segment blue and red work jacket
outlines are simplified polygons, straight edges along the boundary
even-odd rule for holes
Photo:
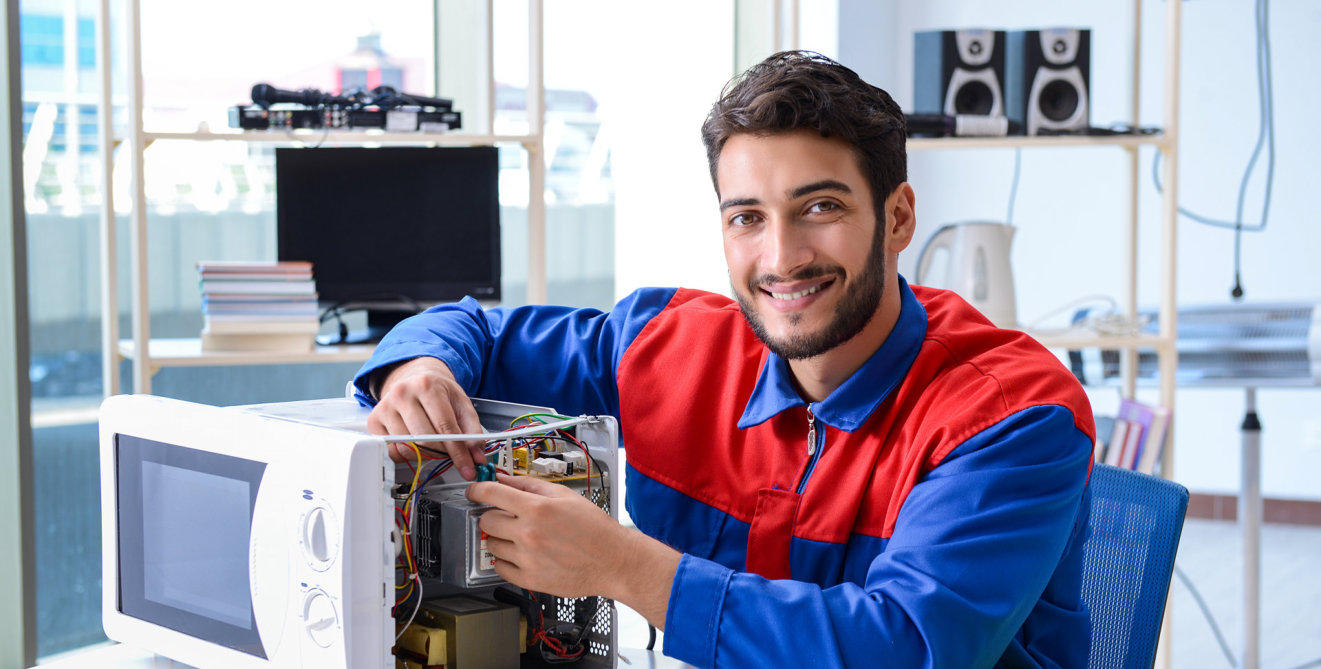
[[[470,299],[410,318],[391,331],[355,379],[359,399],[370,405],[366,379],[373,370],[414,357],[431,356],[446,362],[470,396],[550,406],[566,414],[609,414],[618,417],[627,451],[627,509],[639,529],[684,553],[669,598],[663,651],[698,667],[1078,667],[1086,665],[1090,624],[1080,594],[1094,425],[1088,401],[1079,385],[1054,356],[1021,332],[997,329],[954,293],[908,285],[900,278],[902,313],[884,345],[824,401],[807,403],[795,391],[786,362],[764,348],[730,298],[689,289],[642,289],[607,312],[546,306],[485,309]]]

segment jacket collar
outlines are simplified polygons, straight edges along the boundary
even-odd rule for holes
[[[927,314],[903,277],[899,275],[898,282],[901,299],[901,311],[893,329],[881,347],[851,376],[822,401],[811,406],[815,418],[836,429],[852,432],[862,425],[905,377],[919,351],[927,329]],[[794,388],[787,361],[775,354],[768,352],[753,391],[738,425],[741,430],[763,423],[784,410],[807,405]]]

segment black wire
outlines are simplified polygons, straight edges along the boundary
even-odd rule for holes
[[[645,650],[651,651],[654,650],[654,646],[657,639],[657,629],[652,625],[648,623],[649,633],[649,640]]]
[[[392,301],[407,307],[412,310],[414,314],[420,313],[425,310],[417,301],[406,295],[395,293],[384,293],[376,295],[367,295],[352,299],[336,302],[323,309],[319,315],[318,321],[321,325],[332,318],[337,322],[338,340],[330,343],[341,344],[347,341],[349,334],[348,327],[343,318],[346,312],[358,310],[369,310],[384,301]]]
[[[1231,667],[1237,667],[1238,664],[1210,610],[1199,591],[1185,573],[1175,564],[1174,572],[1181,582],[1187,589],[1201,611],[1222,651]]]
[[[1241,299],[1244,294],[1241,277],[1241,236],[1243,232],[1260,232],[1266,229],[1272,197],[1275,161],[1273,111],[1273,81],[1270,49],[1268,0],[1256,0],[1254,7],[1258,85],[1259,125],[1257,139],[1252,153],[1241,177],[1234,221],[1224,221],[1210,218],[1180,207],[1176,207],[1179,214],[1201,224],[1234,230],[1233,273],[1235,281],[1230,294],[1236,300]],[[1260,222],[1250,226],[1243,225],[1243,213],[1247,186],[1264,145],[1266,152],[1266,173]],[[1153,160],[1152,177],[1157,192],[1162,194],[1163,188],[1159,178],[1159,166],[1162,155],[1158,150]]]

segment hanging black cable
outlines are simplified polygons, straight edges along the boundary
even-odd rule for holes
[[[1241,238],[1243,232],[1260,232],[1266,230],[1273,189],[1275,154],[1273,115],[1273,90],[1270,48],[1268,0],[1256,0],[1254,8],[1258,86],[1259,125],[1256,143],[1242,175],[1236,205],[1236,212],[1234,221],[1217,220],[1178,206],[1179,214],[1201,224],[1234,230],[1233,275],[1234,280],[1231,295],[1236,301],[1243,297],[1241,262]],[[1255,225],[1245,225],[1243,218],[1247,186],[1264,147],[1266,156],[1266,172],[1261,217]],[[1158,193],[1164,192],[1159,177],[1160,151],[1154,156],[1152,178]]]

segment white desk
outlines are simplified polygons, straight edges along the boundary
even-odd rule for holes
[[[39,665],[38,669],[85,669],[92,666],[101,669],[194,669],[190,666],[129,646],[116,644],[64,656],[54,662]],[[618,665],[621,669],[692,669],[691,665],[664,656],[657,652],[638,649],[622,648],[619,652],[620,657]]]

